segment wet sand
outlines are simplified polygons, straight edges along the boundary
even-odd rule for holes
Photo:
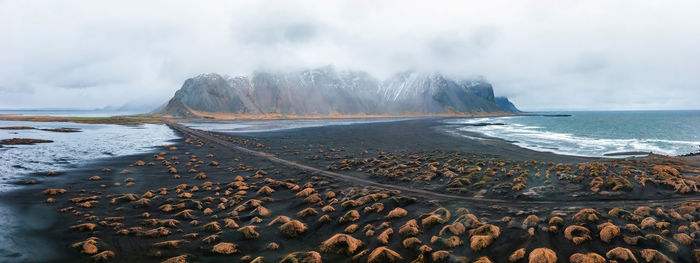
[[[319,127],[250,134],[217,134],[176,127],[184,138],[150,153],[103,160],[84,167],[59,173],[58,180],[43,181],[44,174],[32,175],[40,183],[2,194],[0,199],[23,227],[11,231],[22,251],[0,251],[8,261],[93,262],[81,244],[75,249],[72,244],[96,237],[97,252],[112,251],[115,257],[108,262],[158,262],[185,254],[189,262],[250,261],[262,256],[262,262],[278,262],[288,254],[299,251],[317,251],[325,262],[350,262],[355,255],[360,263],[373,259],[387,262],[392,257],[376,258],[383,246],[400,255],[398,262],[409,262],[422,257],[425,262],[456,262],[464,257],[474,260],[484,256],[495,262],[506,262],[514,251],[524,247],[525,263],[530,252],[537,248],[550,248],[562,263],[574,254],[591,252],[603,255],[617,247],[629,248],[640,263],[643,249],[654,249],[676,262],[693,262],[700,232],[697,226],[699,203],[686,203],[700,198],[693,188],[683,193],[669,183],[688,185],[698,181],[697,162],[656,156],[640,159],[608,160],[567,156],[531,151],[497,139],[478,139],[478,134],[450,134],[451,129],[436,119],[416,119],[403,121]],[[348,234],[363,244],[349,253],[336,253],[338,248],[350,250],[347,245],[338,244],[332,249],[325,249],[320,244],[355,223],[359,229]],[[280,215],[304,223],[306,230],[291,238],[279,229],[282,224],[268,225]],[[575,225],[587,228],[590,238],[579,245],[567,238],[563,229]],[[222,242],[235,244],[237,252],[225,256],[212,250]],[[418,232],[411,234],[399,230],[415,218]],[[82,231],[70,228],[85,223],[95,224],[93,231]],[[405,209],[406,215],[393,218],[386,217],[397,208]],[[618,233],[605,243],[613,228],[603,224],[608,221],[619,228]],[[62,194],[50,195],[42,193],[49,188],[67,190]],[[420,243],[405,247],[403,243],[413,235]],[[297,213],[312,208],[317,214],[305,216]],[[253,226],[259,237],[246,231],[245,226]],[[641,237],[634,246],[625,237]],[[268,248],[270,241],[278,244],[277,250]],[[614,207],[630,212],[610,213]],[[492,225],[499,229],[497,236],[489,230]],[[585,208],[595,208],[592,212],[578,213]],[[484,247],[472,248],[475,240]],[[237,226],[224,226],[232,219]],[[627,229],[632,223],[642,229]],[[445,261],[436,260],[447,254]]]

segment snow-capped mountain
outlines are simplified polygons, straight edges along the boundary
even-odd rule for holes
[[[273,113],[305,115],[356,114],[435,114],[453,112],[461,113],[511,111],[518,110],[513,107],[502,108],[495,100],[491,84],[482,79],[468,79],[454,80],[437,73],[427,74],[409,71],[399,73],[382,82],[364,71],[337,71],[331,66],[286,73],[254,72],[251,76],[228,77],[213,73],[202,74],[187,80],[165,107],[160,110],[161,113],[184,115],[190,110],[209,112],[246,113],[250,114]]]

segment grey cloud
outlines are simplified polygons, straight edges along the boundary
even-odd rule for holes
[[[284,36],[288,41],[293,42],[305,42],[315,37],[316,33],[316,27],[312,24],[294,24],[286,28]]]
[[[0,108],[69,107],[77,105],[96,108],[128,104],[157,106],[168,100],[186,78],[205,72],[216,72],[229,75],[248,74],[256,70],[284,71],[333,64],[339,69],[365,70],[381,78],[403,70],[439,71],[452,76],[484,76],[493,83],[497,95],[507,95],[524,110],[555,109],[632,109],[638,107],[654,109],[695,108],[700,100],[700,76],[696,72],[700,65],[700,34],[689,34],[699,29],[700,2],[688,1],[674,5],[655,5],[644,2],[631,3],[607,1],[580,2],[494,1],[454,1],[442,0],[427,2],[386,1],[376,2],[346,1],[146,1],[101,1],[71,0],[59,2],[58,1],[0,1]]]
[[[609,65],[603,54],[595,53],[589,53],[587,54],[582,54],[576,59],[572,62],[563,65],[559,71],[563,73],[582,74],[591,74],[602,71]]]

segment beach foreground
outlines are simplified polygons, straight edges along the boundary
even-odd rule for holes
[[[24,226],[11,235],[30,238],[37,258],[29,261],[192,262],[240,261],[247,262],[604,262],[611,259],[620,262],[700,262],[699,190],[700,161],[697,156],[682,157],[652,156],[630,159],[600,159],[550,154],[523,149],[504,141],[471,139],[451,133],[439,119],[415,119],[401,121],[306,128],[262,133],[227,134],[206,132],[169,123],[183,138],[152,153],[103,160],[82,168],[59,173],[63,180],[46,184],[41,182],[42,174],[35,175],[37,183],[2,195],[2,201],[12,208]],[[13,254],[18,258],[27,258],[30,250]]]

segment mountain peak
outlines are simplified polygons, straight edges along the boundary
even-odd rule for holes
[[[380,81],[364,71],[336,71],[335,67],[329,66],[283,73],[275,73],[256,71],[250,76],[241,76],[231,77],[214,73],[206,73],[187,80],[175,94],[168,112],[177,112],[181,114],[183,110],[173,110],[174,108],[210,112],[246,113],[250,114],[271,113],[306,115],[357,114],[435,114],[457,112],[461,113],[511,111],[511,107],[505,109],[495,100],[491,84],[482,78],[465,79],[455,80],[437,72],[425,73],[410,70],[397,73],[388,79]]]

